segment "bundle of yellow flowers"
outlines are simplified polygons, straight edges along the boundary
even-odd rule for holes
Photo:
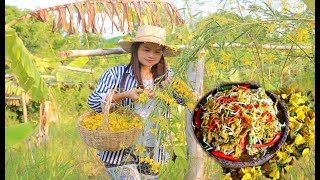
[[[143,124],[142,119],[135,116],[136,117],[128,117],[128,116],[124,114],[115,113],[111,113],[109,114],[108,115],[108,120],[110,131],[113,132],[127,131],[135,127],[141,129],[143,128]],[[97,130],[100,125],[102,124],[104,114],[93,113],[93,115],[91,116],[85,117],[82,121],[82,126],[88,129],[93,130]],[[108,128],[106,124],[104,128],[108,132]]]

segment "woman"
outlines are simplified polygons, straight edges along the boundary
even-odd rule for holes
[[[146,120],[144,132],[138,143],[146,147],[147,151],[154,155],[155,161],[162,161],[168,158],[167,155],[160,155],[159,143],[154,135],[150,133],[149,129],[157,126],[148,121],[148,117],[155,106],[155,102],[151,99],[147,102],[147,106],[133,103],[139,98],[139,94],[146,90],[152,98],[153,94],[152,91],[155,84],[160,83],[161,87],[171,82],[171,77],[166,69],[165,56],[173,56],[175,52],[165,44],[165,39],[166,33],[165,29],[156,26],[146,25],[139,27],[134,41],[122,41],[118,43],[124,50],[131,53],[131,59],[130,64],[117,66],[107,69],[102,75],[96,88],[88,99],[88,103],[89,107],[101,114],[106,97],[110,92],[113,89],[117,91],[113,96],[112,103],[113,108],[117,104],[129,107]],[[141,167],[137,168],[137,158],[130,149],[126,149],[115,152],[99,151],[100,158],[104,163],[106,168],[113,179],[157,179],[157,176],[149,176],[142,173],[140,178],[138,169],[142,169],[144,173],[149,172]],[[176,102],[183,104],[182,100],[178,98]],[[170,114],[166,113],[166,117]]]

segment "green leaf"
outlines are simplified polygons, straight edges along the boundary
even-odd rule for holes
[[[174,133],[178,133],[179,131],[177,127],[176,126],[172,126],[169,128],[171,132],[172,131]]]
[[[188,163],[186,159],[187,158],[177,157],[175,161],[175,166],[180,167],[180,169],[182,169],[187,170],[189,166],[188,167]]]
[[[27,138],[26,137],[33,133],[36,128],[33,128],[32,124],[29,122],[25,123],[23,123],[5,128],[5,146],[6,148],[23,141]]]
[[[181,146],[175,146],[174,148],[174,152],[176,156],[185,158],[186,156],[186,150]]]
[[[13,74],[15,74],[19,82],[19,86],[27,92],[32,89],[31,95],[32,93],[31,98],[35,100],[35,101],[40,100],[46,99],[48,97],[48,93],[47,86],[44,81],[39,72],[38,72],[31,55],[24,45],[21,39],[17,35],[14,29],[10,28],[6,30],[5,43],[5,58],[6,62],[11,68]]]

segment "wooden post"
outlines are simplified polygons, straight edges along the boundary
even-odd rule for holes
[[[26,92],[21,88],[22,99],[23,113],[23,119],[24,123],[28,122],[27,118],[27,114],[26,99]]]
[[[186,133],[187,149],[187,153],[189,164],[189,171],[185,178],[188,180],[203,180],[204,170],[203,150],[201,146],[199,145],[194,137],[194,134],[191,123],[192,118],[193,110],[189,110],[188,108],[185,108],[186,112]],[[199,93],[199,96],[202,96],[203,92],[203,86],[204,64],[204,58],[203,60],[202,58],[198,60],[189,64],[188,67],[188,76],[189,82],[192,87],[195,91]],[[199,56],[202,57],[204,56]]]
[[[40,110],[39,127],[38,132],[36,135],[36,144],[38,148],[41,144],[45,144],[47,142],[48,138],[49,122],[51,115],[51,102],[49,101],[44,101],[40,103]]]

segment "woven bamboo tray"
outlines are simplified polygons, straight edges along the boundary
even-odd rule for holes
[[[77,121],[77,126],[80,137],[87,145],[98,150],[105,151],[118,151],[124,148],[128,148],[134,145],[138,139],[142,132],[142,129],[137,128],[133,128],[127,131],[113,132],[110,131],[107,115],[110,107],[113,94],[113,90],[107,98],[105,108],[103,121],[101,125],[99,126],[97,130],[91,130],[86,128],[82,126],[82,120],[93,115],[96,112],[88,112],[79,117]],[[132,111],[124,109],[118,109],[111,113],[116,113],[120,114],[125,115],[132,118],[137,117],[141,119],[141,117],[137,114]],[[109,131],[104,130],[106,125],[108,127]]]
[[[278,96],[271,91],[265,90],[266,93],[273,101],[274,102],[278,101],[277,108],[281,114],[281,118],[278,120],[282,123],[286,122],[285,123],[285,127],[282,131],[282,135],[281,139],[272,146],[267,153],[267,154],[260,158],[247,161],[239,162],[231,161],[221,158],[217,157],[213,155],[204,148],[202,144],[203,144],[202,139],[196,136],[196,133],[199,133],[200,130],[196,128],[198,127],[192,126],[194,131],[194,136],[195,138],[205,151],[207,153],[224,167],[227,168],[242,168],[250,166],[257,166],[261,165],[265,163],[272,158],[281,147],[283,145],[287,138],[289,131],[289,119],[287,111],[285,106],[278,97]],[[256,89],[260,87],[261,87],[258,83],[244,82],[236,82],[234,83],[225,83],[221,84],[217,87],[202,97],[196,107],[205,102],[207,97],[211,94],[213,95],[218,91],[219,87],[221,87],[231,85],[241,85],[248,84],[250,85],[249,89]],[[194,119],[196,115],[196,110],[193,115],[192,123],[195,124]]]

